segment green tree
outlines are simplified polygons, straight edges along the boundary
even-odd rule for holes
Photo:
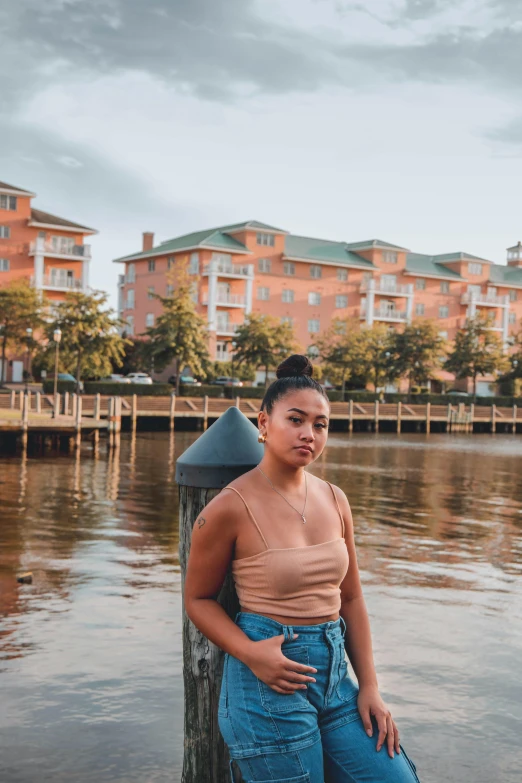
[[[242,381],[253,381],[255,378],[255,368],[247,364],[238,365],[237,362],[232,359],[232,361],[216,361],[212,362],[208,372],[207,379],[212,380],[220,376],[235,377]]]
[[[261,367],[265,368],[265,387],[267,384],[269,370],[274,368],[287,356],[297,350],[295,338],[292,326],[286,322],[282,323],[272,316],[263,314],[251,313],[247,317],[244,323],[240,325],[233,339],[235,365],[250,365],[256,368]]]
[[[440,368],[445,358],[446,346],[446,341],[440,334],[439,328],[435,322],[428,320],[418,320],[405,326],[403,330],[394,333],[392,344],[392,362],[398,377],[406,377],[408,381],[408,393],[410,395],[412,384],[420,385],[431,378],[436,370]]]
[[[457,332],[453,348],[446,361],[444,367],[448,372],[453,372],[458,379],[473,378],[473,393],[476,397],[476,380],[479,375],[495,374],[503,372],[509,368],[509,361],[504,352],[502,341],[496,332],[492,331],[493,314],[485,315],[478,313],[473,317],[467,320],[466,326]]]
[[[162,313],[158,316],[155,326],[147,328],[143,334],[147,339],[144,348],[156,370],[162,370],[174,361],[176,366],[176,388],[179,392],[180,375],[185,366],[189,365],[194,374],[206,377],[210,366],[207,325],[202,317],[196,313],[193,291],[193,282],[189,277],[185,268],[180,268],[176,273],[176,283],[172,295],[165,297],[156,294],[155,298],[159,300],[162,306]]]
[[[341,384],[344,393],[346,381],[353,377],[356,361],[360,351],[360,325],[355,319],[347,318],[334,318],[330,326],[316,342],[316,347],[322,363],[323,372],[332,382]]]
[[[0,385],[5,382],[6,372],[6,359],[8,349],[18,350],[28,346],[27,330],[32,328],[33,334],[44,324],[42,315],[45,301],[38,290],[30,286],[28,282],[22,279],[0,288],[0,329],[1,351],[1,362]],[[31,340],[31,348],[34,349],[34,342]]]
[[[100,291],[95,291],[89,294],[74,291],[67,293],[64,300],[55,305],[53,319],[46,327],[48,342],[43,351],[43,365],[49,369],[54,369],[55,347],[53,336],[54,331],[59,328],[62,334],[59,353],[60,368],[75,375],[78,391],[82,377],[99,378],[110,374],[114,365],[121,366],[127,342],[116,330],[125,323],[114,317],[114,311],[107,307],[108,295]]]

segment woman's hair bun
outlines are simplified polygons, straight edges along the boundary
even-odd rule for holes
[[[276,375],[278,379],[289,377],[302,376],[313,376],[313,366],[309,359],[305,355],[293,354],[282,362],[278,367],[276,371]]]

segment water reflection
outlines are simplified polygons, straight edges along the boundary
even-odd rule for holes
[[[31,783],[36,779],[90,783],[96,781],[162,782],[180,780],[182,748],[181,609],[178,552],[178,500],[174,474],[175,460],[197,434],[140,434],[123,438],[120,450],[109,453],[101,446],[94,455],[88,448],[71,457],[0,459],[0,685],[2,693],[0,779],[9,783]],[[506,436],[460,436],[332,435],[327,451],[312,469],[345,489],[354,515],[358,559],[371,618],[380,685],[425,783],[468,780],[480,783],[519,781],[522,759],[518,738],[522,722],[522,682],[518,670],[522,649],[522,441]],[[32,570],[33,585],[17,585],[16,573]]]

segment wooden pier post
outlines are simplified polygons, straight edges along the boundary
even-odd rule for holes
[[[69,392],[65,391],[63,397],[63,411],[64,415],[68,415],[69,407]]]
[[[494,435],[496,432],[496,405],[494,404],[492,405],[491,418],[491,431]]]
[[[238,409],[240,409],[240,397],[238,396],[236,396],[235,401],[235,407]]]
[[[56,418],[60,415],[60,411],[61,397],[60,393],[57,393],[53,400],[54,404],[53,417]]]
[[[402,421],[402,402],[398,400],[397,405],[397,433],[399,434],[401,433]]]
[[[133,393],[131,404],[131,428],[133,433],[137,432],[136,431],[137,425],[137,414],[138,416],[137,407],[137,395]]]
[[[79,395],[75,393],[74,392],[71,396],[71,415],[74,419],[76,422],[76,418],[78,403],[78,399]]]
[[[348,429],[349,433],[353,433],[353,399],[349,399],[349,418]]]
[[[114,397],[109,397],[108,402],[108,412],[107,416],[108,426],[108,450],[112,449],[114,437],[113,433],[114,427]]]
[[[428,401],[426,404],[426,433],[430,435],[431,429],[431,403]]]
[[[82,398],[80,395],[76,395],[75,426],[75,438],[74,445],[76,449],[79,449],[81,444],[81,439],[82,405]]]
[[[22,390],[20,390],[19,393],[19,400],[18,407],[20,411],[22,411],[24,402],[23,403],[24,398],[24,394]]]
[[[15,402],[16,394],[14,390],[11,390],[10,393],[10,401],[9,405],[10,409],[14,409],[15,407]]]
[[[28,420],[29,416],[28,401],[28,397],[25,393],[22,398],[22,409],[21,413],[22,425],[22,447],[24,451],[27,449],[28,437]]]
[[[513,414],[512,433],[516,435],[516,430],[517,410],[517,406],[515,403],[513,406]]]
[[[452,432],[452,410],[451,403],[448,403],[447,410],[447,422],[446,431],[450,433]]]
[[[97,393],[94,399],[93,418],[95,422],[99,422],[101,414],[101,394]],[[93,450],[97,451],[99,444],[99,429],[100,428],[96,427],[93,434]]]
[[[208,416],[209,400],[209,396],[205,394],[204,398],[203,415],[203,430],[206,431],[208,426]]]
[[[169,422],[169,428],[170,432],[173,432],[175,427],[175,419],[176,399],[176,395],[174,391],[171,395],[170,399]]]
[[[468,425],[468,431],[469,433],[473,433],[473,428],[475,409],[475,404],[471,402],[470,407],[470,411]]]
[[[259,463],[263,455],[263,447],[257,442],[258,430],[237,408],[231,407],[191,445],[177,461],[176,474],[180,495],[180,535],[179,554],[183,593],[193,525],[204,506],[226,485]],[[183,648],[185,705],[184,720],[184,753],[182,783],[230,783],[230,770],[228,752],[218,729],[217,712],[224,655],[222,651],[206,639],[191,622],[183,608]],[[233,620],[238,609],[238,602],[231,578],[228,573],[217,600]],[[239,769],[234,765],[235,781],[243,781]]]
[[[374,412],[375,432],[378,433],[379,431],[379,400],[376,399],[374,402]]]
[[[39,414],[41,413],[41,392],[37,390],[35,397],[36,413]]]

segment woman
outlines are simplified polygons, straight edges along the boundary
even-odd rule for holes
[[[413,764],[399,742],[399,730],[379,693],[372,652],[370,627],[358,573],[351,512],[344,492],[304,470],[320,456],[326,444],[330,406],[322,387],[312,378],[313,367],[305,356],[293,355],[278,366],[277,379],[266,391],[258,417],[259,439],[266,447],[260,464],[231,483],[205,507],[194,527],[185,585],[185,604],[188,615],[201,633],[226,652],[218,711],[220,731],[246,782],[297,783],[411,783],[419,780]],[[233,622],[216,600],[230,564],[241,608]],[[358,680],[357,686],[346,671],[345,650]]]

